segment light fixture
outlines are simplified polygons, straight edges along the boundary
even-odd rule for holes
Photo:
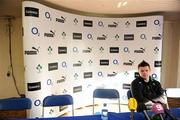
[[[118,3],[117,7],[120,8],[122,4],[122,2],[118,2]]]
[[[127,5],[127,1],[124,1],[122,5],[125,6]]]
[[[126,6],[127,5],[127,1],[122,1],[124,2],[118,2],[117,7],[118,8],[123,7],[121,6]]]

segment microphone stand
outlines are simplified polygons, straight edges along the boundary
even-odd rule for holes
[[[161,115],[163,114],[159,114],[159,115],[161,119],[162,120],[164,120],[163,116]]]
[[[132,110],[130,114],[130,120],[134,120],[134,110]]]
[[[151,120],[149,116],[148,115],[146,110],[143,110],[144,115],[146,119],[147,120]]]
[[[147,115],[146,107],[144,103],[139,103],[139,108],[142,113],[143,111],[144,117],[145,115],[146,120],[150,120],[150,118],[148,114]]]

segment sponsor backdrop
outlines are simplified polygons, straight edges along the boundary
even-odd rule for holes
[[[42,113],[42,104],[43,98],[49,95],[66,94],[70,94],[74,97],[75,108],[83,107],[92,105],[92,93],[95,88],[114,88],[119,91],[121,99],[121,104],[127,104],[127,99],[126,92],[132,80],[138,75],[137,70],[137,65],[143,60],[149,62],[152,68],[152,77],[160,82],[161,66],[162,40],[163,20],[163,16],[150,16],[136,17],[116,18],[94,17],[85,16],[73,14],[53,9],[35,2],[25,1],[23,3],[23,36],[24,56],[25,72],[26,96],[32,100],[33,104],[32,110],[30,112],[30,117],[41,117]],[[46,116],[51,116],[51,117],[59,115],[69,109],[65,109],[61,111],[57,108],[49,108],[45,110]]]

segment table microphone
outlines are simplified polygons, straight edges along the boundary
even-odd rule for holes
[[[164,112],[166,114],[166,118],[167,116],[170,117],[170,119],[172,119],[172,120],[177,120],[177,118],[170,111],[169,109],[166,108],[164,108]],[[158,101],[156,103],[158,103],[162,105],[162,103],[160,101]],[[154,101],[155,102],[155,101]]]
[[[164,114],[164,110],[163,106],[159,103],[154,103],[152,106],[151,112],[152,111],[154,114],[155,112],[155,115],[159,116],[161,120],[165,120],[164,119],[162,115],[163,112]]]
[[[130,116],[130,120],[134,120],[134,112],[137,108],[137,102],[135,98],[130,98],[128,103],[128,107],[131,112]]]
[[[145,104],[144,103],[140,103],[138,104],[139,110],[143,112],[146,119],[147,120],[151,120],[147,113]]]

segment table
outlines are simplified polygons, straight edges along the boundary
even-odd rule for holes
[[[109,119],[107,120],[130,120],[130,113],[129,112],[125,113],[111,113],[110,111],[109,115]],[[134,120],[145,120],[145,118],[142,112],[135,112],[134,115]],[[174,108],[170,110],[173,115],[178,118],[179,118],[179,120],[180,120],[180,112],[180,108]],[[151,116],[154,114],[152,112],[148,112],[148,115]]]
[[[80,116],[68,117],[52,118],[38,118],[24,119],[18,118],[20,119],[11,119],[14,120],[101,120],[101,116],[99,115],[87,115],[85,116]],[[130,120],[130,112],[120,113],[109,112],[108,115],[108,120]],[[143,113],[139,112],[135,112],[134,115],[134,120],[145,120],[144,117]],[[180,119],[180,108],[174,108],[170,110],[173,114],[176,117]],[[154,113],[150,112],[147,114],[151,115]]]
[[[34,118],[26,119],[18,118],[14,119],[12,118],[7,120],[101,120],[101,116],[99,115],[87,115],[85,116],[79,116],[69,117],[65,117],[51,118]]]

